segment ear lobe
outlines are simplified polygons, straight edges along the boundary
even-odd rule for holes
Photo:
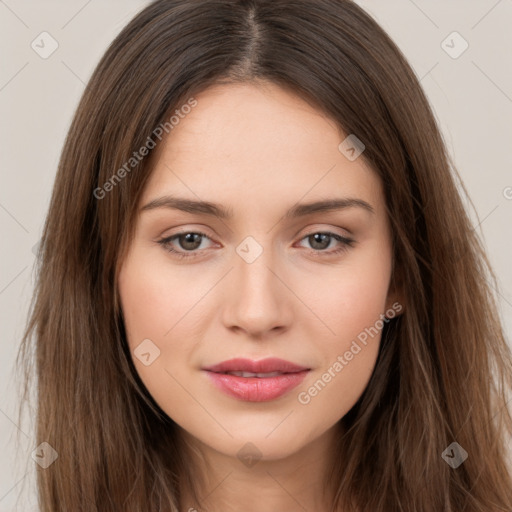
[[[394,310],[397,313],[393,316],[398,316],[404,312],[405,308],[405,289],[403,285],[403,282],[399,273],[393,273],[389,287],[388,292],[386,303],[386,311],[390,309]]]
[[[405,308],[403,300],[402,299],[389,296],[389,300],[387,302],[385,316],[390,319],[400,316],[404,312]]]

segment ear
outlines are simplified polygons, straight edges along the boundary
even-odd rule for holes
[[[392,274],[390,281],[386,303],[386,311],[391,310],[395,312],[394,316],[398,316],[404,312],[406,308],[405,299],[405,288],[403,283],[402,274],[395,268]]]

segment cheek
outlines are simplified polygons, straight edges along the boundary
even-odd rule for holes
[[[189,398],[178,383],[186,380],[183,375],[186,360],[191,349],[191,343],[173,343],[177,333],[183,333],[182,329],[189,317],[190,308],[196,293],[192,293],[184,300],[182,296],[184,290],[190,289],[190,279],[181,278],[174,272],[171,280],[166,273],[166,266],[144,258],[141,254],[134,251],[121,268],[119,278],[119,293],[129,348],[136,371],[147,389],[156,401],[169,415],[171,411],[186,411],[189,405]],[[188,339],[185,335],[180,340]],[[150,354],[145,359],[144,354]]]
[[[186,372],[186,364],[194,350],[201,333],[201,322],[205,317],[204,301],[202,299],[206,298],[214,280],[210,278],[198,279],[197,271],[192,271],[185,266],[182,268],[165,261],[165,256],[152,254],[148,256],[149,251],[135,248],[121,268],[119,278],[119,293],[127,336],[128,343],[136,369],[145,382],[156,382],[156,369],[160,368],[159,377],[168,382],[169,377],[165,369],[181,375]],[[142,342],[149,339],[155,344],[159,351],[158,358],[149,366],[142,365],[134,353]]]
[[[342,268],[337,272],[331,272],[329,281],[315,279],[316,287],[311,286],[308,297],[313,310],[321,312],[320,316],[325,325],[319,322],[315,323],[317,332],[326,333],[319,336],[310,336],[315,342],[317,353],[322,354],[322,365],[301,389],[302,394],[298,398],[299,403],[312,413],[316,411],[326,424],[330,424],[346,414],[363,394],[374,370],[380,344],[382,329],[385,324],[382,319],[385,313],[390,274],[390,261],[375,251]]]
[[[130,344],[136,344],[145,338],[153,338],[160,343],[171,337],[174,330],[184,320],[194,304],[201,295],[201,287],[195,282],[191,284],[190,273],[171,271],[171,266],[162,264],[162,260],[146,258],[135,250],[133,256],[127,259],[120,272],[119,281],[119,291],[125,322]]]
[[[343,348],[349,340],[354,338],[365,329],[373,326],[385,311],[391,272],[390,258],[382,249],[380,254],[374,251],[361,252],[355,257],[349,259],[334,272],[332,268],[323,271],[326,276],[311,276],[308,287],[303,291],[313,311],[318,311],[320,317],[330,329],[323,328],[326,334],[323,339],[329,339],[328,335],[330,330],[332,342],[328,345],[338,345],[338,348]]]
[[[328,320],[330,328],[335,332],[336,336],[316,338],[316,352],[321,355],[322,363],[298,391],[297,400],[304,412],[312,417],[320,418],[319,431],[334,424],[350,410],[363,394],[373,373],[379,350],[383,323],[380,319],[383,301],[375,300],[370,304],[362,299],[353,297],[350,307],[338,310],[338,316],[333,316]]]

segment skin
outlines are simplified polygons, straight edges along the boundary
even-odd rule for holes
[[[300,403],[297,394],[308,390],[348,350],[357,335],[380,319],[399,298],[391,289],[392,252],[391,235],[380,178],[360,157],[351,162],[337,147],[346,137],[327,116],[289,91],[270,83],[217,85],[196,96],[198,103],[158,146],[156,164],[139,206],[166,194],[218,203],[233,210],[232,220],[164,208],[140,211],[133,241],[120,268],[119,289],[129,343],[137,372],[157,403],[181,428],[184,436],[212,467],[204,472],[196,456],[189,461],[206,480],[199,493],[205,500],[197,504],[185,488],[180,509],[205,509],[210,512],[301,510],[328,510],[328,502],[321,489],[339,422],[362,395],[374,370],[381,336],[374,336],[332,380],[306,404]],[[235,357],[258,359],[275,356],[311,368],[303,384],[271,402],[249,402],[230,397],[213,386],[202,368]],[[304,218],[282,219],[285,212],[296,203],[353,196],[371,204],[374,214],[358,207],[311,214]],[[180,231],[206,233],[195,245],[183,237],[169,244],[179,252],[195,251],[197,257],[178,259],[157,242]],[[235,250],[248,235],[254,238],[264,251],[250,265]],[[132,353],[145,338],[159,348],[161,354],[147,367]],[[338,254],[327,254],[343,246],[333,238],[317,242],[307,235],[328,231],[356,240],[355,245]],[[248,441],[256,447],[261,457],[251,468],[236,455]]]

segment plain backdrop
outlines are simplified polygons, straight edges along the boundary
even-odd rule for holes
[[[0,470],[0,512],[36,510],[34,487],[35,464],[30,457],[35,445],[30,413],[23,424],[16,424],[17,390],[13,365],[25,323],[33,285],[34,248],[40,237],[63,142],[73,114],[87,81],[107,46],[132,17],[149,2],[140,0],[0,0],[0,31],[2,64],[0,70],[0,93],[2,170],[0,200],[1,257],[0,302],[2,341],[0,348],[0,440],[2,447]],[[512,331],[512,248],[510,224],[512,219],[512,58],[512,0],[359,0],[360,4],[375,18],[401,48],[415,71],[432,105],[447,145],[475,207],[469,210],[475,228],[483,239],[500,282],[497,294],[509,344]],[[21,438],[21,450],[16,451],[16,435]],[[59,45],[51,55],[45,55],[54,45]],[[16,499],[20,494],[24,497],[15,509]]]

